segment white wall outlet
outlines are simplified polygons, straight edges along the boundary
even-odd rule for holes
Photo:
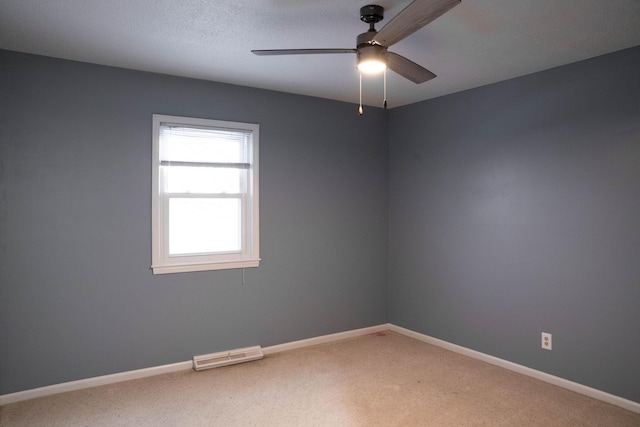
[[[543,349],[552,350],[552,335],[553,334],[549,333],[542,332],[541,337],[541,345]]]

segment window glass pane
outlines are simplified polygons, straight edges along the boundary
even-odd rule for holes
[[[170,198],[169,203],[169,255],[198,254],[224,252],[241,252],[241,206],[240,199],[196,199]]]
[[[247,162],[247,143],[250,135],[245,132],[181,127],[166,125],[162,127],[160,131],[161,147],[160,160],[224,163],[242,163]]]
[[[219,193],[227,193],[236,194],[242,191],[241,179],[246,175],[246,169],[224,168],[192,167],[172,166],[161,166],[164,175],[165,191],[172,193],[202,193],[206,194]]]

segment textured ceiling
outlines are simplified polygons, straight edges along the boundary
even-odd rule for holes
[[[250,53],[251,49],[312,48],[354,48],[358,34],[369,28],[359,20],[359,8],[367,3],[361,0],[1,0],[0,5],[0,48],[74,60],[303,94],[358,103],[358,74],[355,67],[355,54],[258,57]],[[390,49],[433,71],[438,77],[419,86],[392,73],[388,72],[388,100],[390,108],[492,83],[634,46],[640,45],[640,0],[463,0],[461,4]],[[382,76],[367,76],[363,78],[364,104],[380,106],[382,102]],[[374,3],[385,7],[385,19],[376,26],[381,27],[408,4],[410,0],[382,0]]]

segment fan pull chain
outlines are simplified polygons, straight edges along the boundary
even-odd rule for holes
[[[386,72],[386,68],[384,71],[384,84],[383,82],[384,88],[384,101],[383,103],[384,109],[387,109],[387,85]]]
[[[362,100],[362,73],[359,73],[359,115],[363,115]]]

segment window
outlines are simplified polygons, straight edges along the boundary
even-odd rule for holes
[[[257,267],[259,262],[258,193],[258,125],[161,115],[153,115],[152,269],[154,274],[250,267]]]

